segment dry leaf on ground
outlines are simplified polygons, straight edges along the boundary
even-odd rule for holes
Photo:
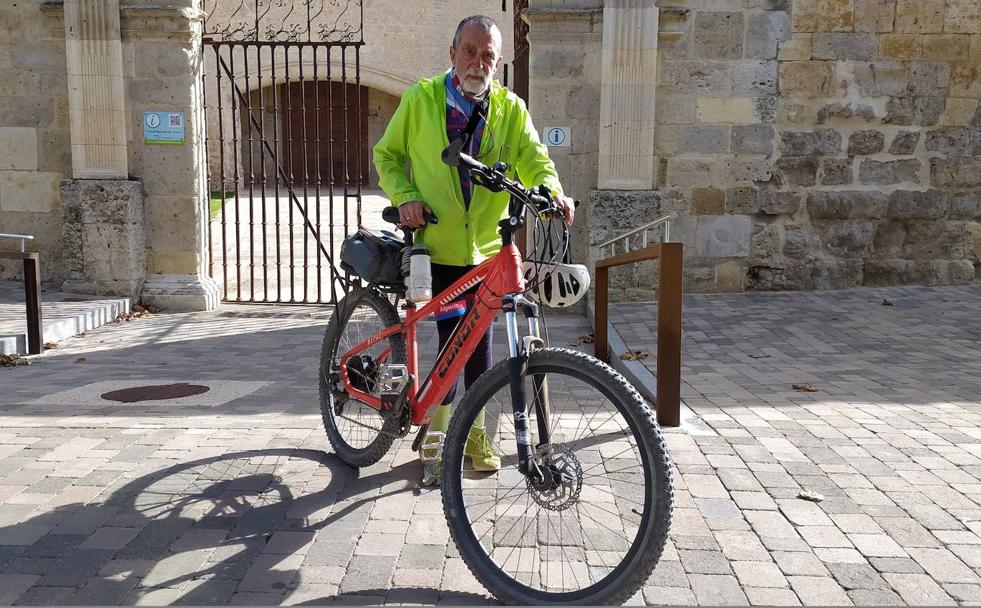
[[[769,355],[760,353],[758,354],[752,354],[750,355],[752,358],[757,359],[769,358]]]
[[[48,350],[55,349],[58,347],[57,343],[53,342],[45,342],[43,346],[44,350]]]
[[[814,502],[820,502],[824,500],[823,495],[815,491],[807,489],[802,489],[798,495],[798,498],[809,501]]]
[[[819,390],[812,385],[804,383],[796,383],[792,385],[793,389],[800,392],[816,392]]]
[[[27,359],[23,358],[16,354],[8,355],[4,354],[0,354],[0,367],[11,367],[23,365],[29,365],[30,362]]]
[[[75,363],[82,363],[86,361],[86,358],[84,357],[79,357],[74,360]]]
[[[882,305],[885,306],[892,306],[894,305],[893,302],[885,298],[884,298],[882,302]]]
[[[637,350],[635,351],[629,351],[621,353],[619,356],[621,360],[630,361],[641,361],[647,359],[650,354],[644,351]]]

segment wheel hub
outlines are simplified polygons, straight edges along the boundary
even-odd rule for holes
[[[579,461],[570,449],[564,447],[558,448],[550,455],[545,457],[540,466],[544,478],[535,480],[531,475],[525,479],[529,492],[536,503],[543,508],[552,511],[564,511],[577,503],[582,488],[583,470]]]

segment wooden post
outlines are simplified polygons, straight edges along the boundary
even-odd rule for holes
[[[680,391],[682,328],[682,245],[678,243],[663,243],[661,247],[661,255],[659,259],[659,283],[657,289],[658,313],[658,330],[656,371],[657,381],[656,409],[659,425],[675,427],[680,425]]]
[[[39,260],[38,254],[27,254],[23,261],[24,271],[25,291],[28,337],[28,353],[37,355],[43,353],[43,335],[40,294],[40,283]]]
[[[595,290],[594,333],[594,354],[596,358],[609,364],[608,326],[608,269],[604,266],[597,265],[595,269]]]

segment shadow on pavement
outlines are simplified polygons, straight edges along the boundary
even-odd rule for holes
[[[346,591],[346,580],[329,581],[341,584],[340,592],[311,597],[304,583],[324,584],[328,581],[305,581],[299,575],[301,565],[314,573],[320,569],[347,565],[373,504],[378,498],[417,491],[409,481],[419,475],[414,461],[363,477],[330,454],[314,450],[272,449],[234,452],[182,463],[139,477],[105,492],[100,504],[67,504],[37,517],[0,529],[0,575],[24,575],[10,580],[33,583],[16,597],[12,589],[0,592],[0,598],[21,604],[51,603],[50,588],[66,589],[53,599],[62,604],[188,604],[267,603],[340,604],[390,602],[421,603],[445,600],[455,603],[488,603],[489,598],[463,593],[442,594],[438,589],[384,587],[392,578],[391,568],[375,588],[363,584]],[[303,589],[302,601],[290,602],[290,596]]]

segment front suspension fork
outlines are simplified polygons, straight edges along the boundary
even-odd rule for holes
[[[544,346],[539,330],[538,306],[519,294],[505,297],[503,305],[508,336],[509,358],[508,363],[516,444],[520,470],[526,475],[532,476],[540,481],[544,476],[532,445],[528,422],[528,411],[524,384],[525,370],[532,350]],[[538,451],[541,455],[550,444],[550,422],[551,416],[547,384],[544,373],[532,377],[533,404],[535,409],[538,435]],[[516,310],[519,305],[523,308],[528,320],[529,335],[522,339],[518,332]]]

